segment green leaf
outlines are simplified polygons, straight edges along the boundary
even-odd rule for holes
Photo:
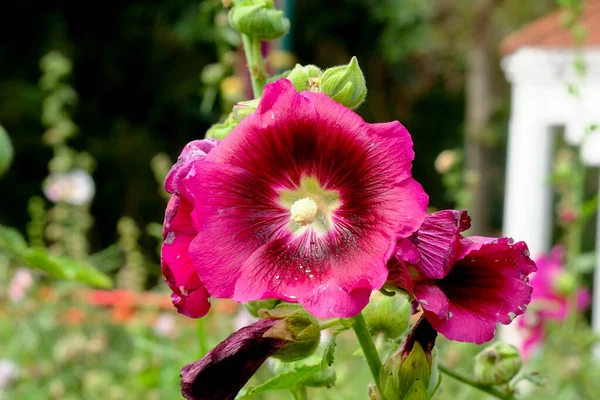
[[[332,334],[327,344],[324,349],[321,364],[321,370],[324,371],[333,364],[334,360],[334,356],[336,345],[337,336],[341,333],[351,328],[345,326],[341,326],[336,329]]]
[[[333,364],[334,360],[334,355],[336,346],[336,342],[337,334],[334,332],[331,336],[324,350],[323,357],[320,365],[323,372],[327,367],[329,367]]]
[[[259,394],[271,391],[280,390],[289,390],[293,389],[298,385],[302,383],[302,381],[317,373],[321,372],[321,365],[302,365],[304,366],[299,366],[288,372],[284,372],[257,386],[249,388],[243,397],[255,394]]]
[[[0,225],[0,248],[2,248],[6,251],[12,254],[19,254],[27,249],[27,244],[25,240],[21,234],[15,229],[7,226]]]
[[[59,263],[44,250],[36,248],[31,248],[29,249],[24,249],[20,256],[21,259],[27,266],[47,273],[55,278],[66,279],[70,278],[65,272]]]
[[[587,218],[595,214],[598,206],[598,197],[597,195],[590,199],[589,199],[582,204],[582,216],[583,218]]]
[[[74,260],[66,258],[59,258],[58,261],[69,278],[69,279],[94,286],[96,287],[108,289],[112,287],[112,281],[109,277],[87,262]]]
[[[51,254],[46,250],[41,248],[30,248],[24,250],[20,257],[24,263],[30,267],[43,271],[56,278],[71,280],[102,288],[112,288],[112,283],[111,279],[87,262],[73,260]]]

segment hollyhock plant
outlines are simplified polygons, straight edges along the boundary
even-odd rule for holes
[[[411,163],[414,156],[410,135],[399,122],[368,124],[360,116],[321,93],[297,92],[286,78],[267,85],[255,112],[247,117],[222,141],[209,152],[203,162],[181,160],[174,179],[178,184],[179,195],[176,201],[180,209],[171,220],[184,233],[177,251],[166,254],[172,264],[174,254],[181,255],[188,249],[185,260],[179,261],[188,273],[190,262],[211,296],[234,299],[239,302],[276,298],[301,304],[317,317],[352,317],[368,303],[370,292],[384,285],[387,275],[386,262],[392,254],[397,240],[411,235],[420,225],[424,217],[428,197],[411,175]],[[167,226],[165,239],[178,240],[178,233]]]
[[[545,323],[549,320],[560,322],[565,320],[569,311],[568,305],[571,294],[576,290],[575,296],[576,300],[576,309],[581,312],[590,304],[591,297],[587,289],[574,289],[571,277],[565,270],[563,262],[564,250],[560,245],[551,250],[549,254],[543,255],[536,260],[538,271],[531,277],[531,284],[533,291],[531,306],[525,315],[521,316],[517,322],[518,328],[526,335],[521,345],[521,351],[524,358],[529,358],[534,350],[542,344],[545,334]]]
[[[536,270],[535,264],[530,258],[525,242],[514,242],[507,238],[464,237],[460,234],[470,226],[470,219],[465,211],[445,210],[427,216],[418,231],[409,238],[399,241],[396,254],[389,263],[390,272],[389,283],[410,293],[422,308],[425,316],[434,328],[449,339],[480,344],[492,340],[497,323],[508,324],[517,316],[524,312],[531,299],[532,288],[528,285],[528,275]]]
[[[218,141],[213,139],[195,140],[187,145],[168,174],[165,181],[165,189],[172,194],[166,210],[163,228],[163,241],[161,265],[163,273],[172,292],[171,300],[179,312],[190,317],[202,317],[208,312],[210,305],[208,299],[209,295],[196,272],[188,252],[191,241],[196,237],[197,231],[192,222],[191,215],[193,207],[193,197],[183,183],[183,179],[195,164],[203,162],[209,152],[217,145]]]

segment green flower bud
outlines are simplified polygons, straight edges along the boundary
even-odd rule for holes
[[[226,68],[222,64],[218,63],[213,63],[205,66],[202,70],[200,77],[201,81],[204,85],[211,86],[216,86],[222,81],[226,74]]]
[[[266,299],[264,300],[253,301],[243,304],[247,311],[255,317],[259,317],[259,311],[264,309],[266,310],[270,310],[276,307],[281,301],[278,299]]]
[[[282,320],[281,323],[276,324],[263,335],[263,337],[270,337],[285,340],[287,343],[277,350],[277,352],[272,356],[285,362],[289,362],[299,360],[310,356],[318,347],[320,340],[320,330],[318,320],[304,309],[300,306],[292,304],[282,304],[271,310],[260,310],[258,315],[262,318],[268,317]]]
[[[320,90],[337,102],[352,109],[357,108],[364,100],[367,92],[365,78],[358,64],[356,57],[353,57],[348,65],[340,66],[327,69],[322,75],[320,85]]]
[[[207,131],[205,137],[210,138],[222,140],[237,126],[239,122],[233,115],[231,112],[223,122],[212,125]]]
[[[283,11],[274,9],[274,5],[273,0],[239,0],[234,2],[234,6],[229,13],[229,21],[232,27],[241,33],[260,40],[274,40],[279,38],[288,33],[290,26],[290,21],[283,16]]]
[[[432,357],[435,356],[435,350],[428,356],[418,342],[415,342],[413,348],[407,356],[402,349],[388,358],[381,371],[381,386],[383,395],[385,399],[397,399],[402,400],[415,399],[422,399],[427,400],[431,398],[439,380],[439,374],[435,368],[432,369]]]
[[[568,296],[574,293],[577,289],[577,282],[574,276],[570,273],[566,271],[561,271],[563,272],[559,273],[554,282],[553,281],[554,288],[557,294],[565,296]]]
[[[317,82],[322,74],[322,72],[320,68],[314,65],[308,65],[304,66],[297,64],[289,73],[287,77],[292,83],[297,91],[300,92],[307,90],[310,90],[313,85]]]
[[[422,317],[413,329],[400,349],[386,360],[380,372],[381,393],[385,399],[412,400],[429,400],[435,392],[441,379],[436,363],[437,355],[434,346],[437,333],[426,320]]]
[[[254,100],[238,102],[233,108],[233,114],[234,118],[241,122],[242,119],[251,114],[255,112],[256,108],[258,107],[259,99]]]
[[[10,139],[7,133],[0,124],[0,176],[2,176],[8,169],[12,162],[13,156],[13,147],[11,143]]]
[[[363,311],[364,317],[372,337],[381,332],[389,338],[394,339],[398,337],[404,333],[408,327],[409,321],[411,314],[411,306],[406,295],[398,294],[391,296],[387,296],[375,290],[371,295],[370,301]]]
[[[518,350],[515,346],[503,343],[495,343],[482,351],[475,357],[474,374],[477,381],[484,385],[498,385],[508,383],[518,373],[521,368],[523,363]]]

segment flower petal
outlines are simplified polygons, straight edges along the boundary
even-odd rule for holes
[[[524,312],[531,299],[532,288],[528,284],[526,275],[535,270],[535,263],[528,257],[529,253],[524,242],[514,243],[504,237],[482,245],[478,250],[471,251],[467,256],[456,263],[449,274],[442,280],[434,281],[448,299],[448,313],[446,318],[439,312],[434,313],[425,309],[426,315],[434,328],[450,339],[480,344],[493,339],[496,323],[508,324],[517,316]]]
[[[185,194],[185,190],[183,187],[183,179],[188,173],[194,163],[205,159],[208,153],[215,148],[219,141],[215,139],[204,139],[202,140],[196,140],[189,143],[185,146],[177,161],[170,170],[165,179],[165,188],[167,192],[172,193]]]
[[[242,266],[243,271],[237,283],[234,299],[241,302],[269,298],[279,298],[287,301],[300,303],[315,316],[323,318],[336,317],[352,317],[368,304],[370,294],[373,289],[381,286],[385,280],[386,270],[379,260],[375,261],[364,258],[364,254],[345,244],[343,238],[326,238],[320,237],[308,230],[305,234],[297,237],[290,235],[270,242],[255,252]],[[341,283],[339,277],[347,274],[349,270],[353,270],[355,275],[351,279]],[[351,281],[354,285],[345,285]]]
[[[189,252],[198,273],[211,296],[232,298],[236,281],[240,275],[241,267],[252,253],[269,241],[281,235],[280,231],[284,228],[289,220],[289,213],[275,203],[276,193],[267,185],[246,170],[230,165],[206,161],[195,166],[185,179],[185,186],[192,193],[195,203],[193,216],[198,225],[200,233],[191,243]]]
[[[458,258],[457,253],[460,247],[459,243],[462,238],[461,232],[470,227],[470,218],[465,210],[444,210],[428,215],[417,232],[411,238],[418,248],[420,255],[420,262],[415,265],[415,269],[423,276],[434,279],[441,279],[448,274],[454,262]]]
[[[188,254],[190,243],[197,233],[192,225],[190,215],[192,209],[189,203],[178,195],[174,193],[168,204],[163,227],[163,235],[164,239],[162,248],[161,265],[162,271],[170,288],[173,292],[171,298],[179,313],[194,318],[202,317],[208,312],[210,305],[208,299],[209,295],[196,273],[192,262]]]
[[[262,337],[270,328],[278,322],[276,319],[266,318],[256,322],[235,332],[214,348],[200,360],[185,366],[181,371],[181,389],[183,397],[189,400],[233,400],[241,389],[268,357],[286,342],[279,339]]]

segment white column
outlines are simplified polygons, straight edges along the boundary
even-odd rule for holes
[[[549,182],[553,149],[553,136],[550,128],[546,123],[545,112],[546,108],[543,87],[540,83],[517,82],[513,85],[512,104],[512,113],[509,127],[504,212],[503,234],[517,241],[526,241],[533,258],[548,250],[551,244],[552,222],[552,194]],[[518,346],[523,338],[513,325],[501,328],[499,334],[501,340]]]
[[[517,241],[527,241],[532,257],[536,257],[550,248],[552,229],[551,188],[549,184],[551,169],[553,146],[553,136],[550,127],[546,125],[544,114],[545,107],[542,87],[534,84],[519,83],[515,85],[513,90],[512,113],[509,129],[503,229],[504,235],[512,237]]]
[[[596,227],[596,242],[595,246],[596,262],[594,276],[593,294],[592,315],[592,326],[593,330],[596,334],[600,334],[600,206],[597,210]],[[593,349],[593,353],[596,359],[600,361],[600,344],[596,344]],[[600,199],[600,180],[599,178],[598,198]]]

